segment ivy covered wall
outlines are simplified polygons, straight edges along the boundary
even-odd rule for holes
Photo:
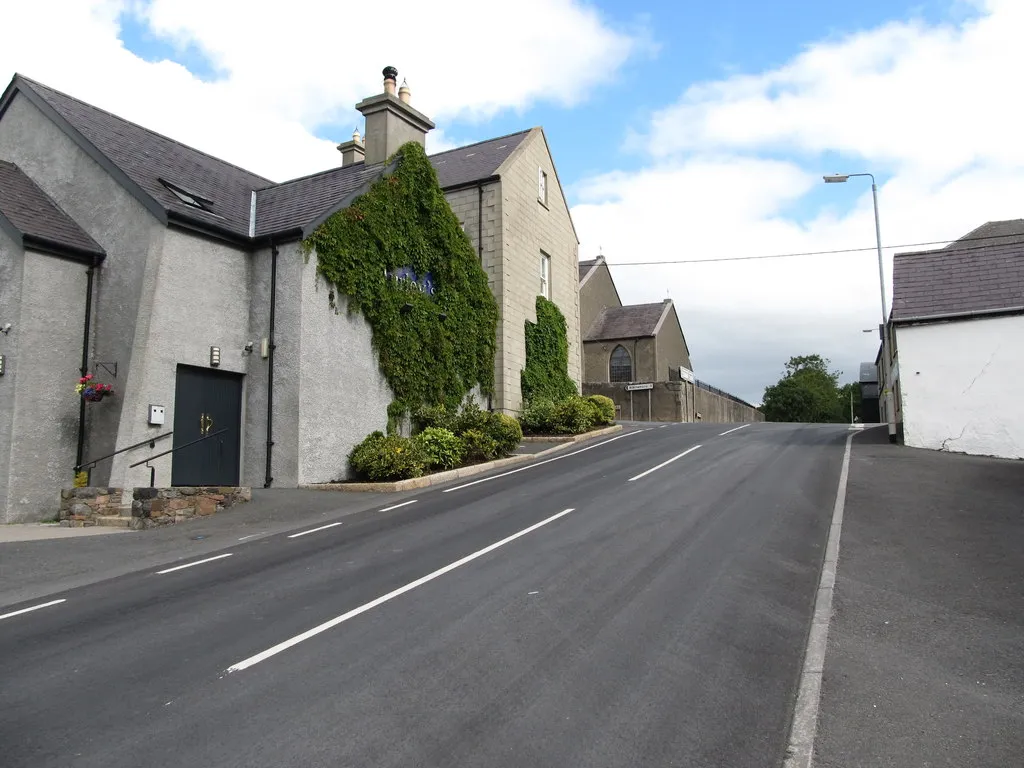
[[[536,299],[536,323],[525,321],[526,365],[521,374],[521,385],[524,402],[542,398],[558,401],[578,393],[576,386],[568,374],[568,353],[567,324],[564,316],[555,303],[539,295]]]
[[[361,312],[371,326],[373,345],[382,371],[396,398],[388,410],[392,421],[423,404],[457,407],[472,388],[478,386],[485,395],[493,392],[498,308],[472,245],[452,211],[438,183],[436,173],[419,143],[411,142],[402,146],[392,159],[397,161],[394,171],[385,175],[347,208],[334,214],[303,243],[306,255],[316,252],[318,273],[330,286],[329,303],[336,310],[335,295],[348,296],[348,312]]]

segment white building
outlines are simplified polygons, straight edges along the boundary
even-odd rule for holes
[[[942,250],[900,254],[894,258],[893,307],[888,330],[892,344],[893,393],[896,407],[897,432],[906,446],[1007,458],[1024,458],[1024,310],[1024,220],[990,222]]]

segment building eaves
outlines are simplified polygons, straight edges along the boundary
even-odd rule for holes
[[[97,263],[105,257],[105,250],[28,176],[15,164],[0,160],[0,225],[9,236],[24,247],[87,263]]]

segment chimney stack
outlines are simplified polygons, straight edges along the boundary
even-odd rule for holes
[[[396,97],[396,84],[398,72],[395,67],[389,66],[383,70],[384,82],[384,93],[362,100],[355,108],[365,116],[365,161],[368,165],[384,162],[394,154],[403,144],[413,141],[425,146],[425,135],[436,126],[431,120],[410,105],[411,92],[404,80]]]
[[[365,150],[358,129],[353,132],[351,141],[343,142],[336,147],[342,155],[342,167],[346,167],[359,162],[363,162],[365,157]]]

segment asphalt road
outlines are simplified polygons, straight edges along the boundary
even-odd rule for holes
[[[847,433],[842,426],[754,425],[722,435],[732,425],[659,426],[556,454],[555,459],[402,497],[396,510],[356,513],[308,528],[267,536],[201,555],[197,566],[178,560],[0,609],[0,615],[60,599],[48,607],[0,619],[0,765],[17,766],[500,766],[777,766],[782,762]]]

